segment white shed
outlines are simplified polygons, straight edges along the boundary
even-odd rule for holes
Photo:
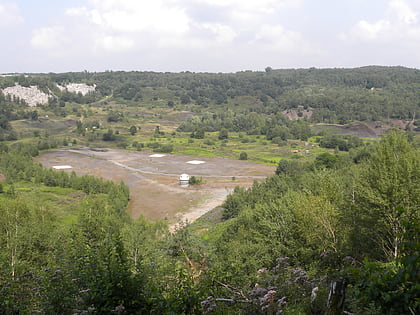
[[[187,174],[181,174],[179,178],[179,184],[185,186],[183,185],[188,185],[189,183],[190,176]]]

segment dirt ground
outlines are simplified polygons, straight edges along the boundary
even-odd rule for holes
[[[153,221],[165,219],[172,224],[187,220],[191,222],[222,203],[235,186],[250,187],[254,180],[261,180],[274,173],[275,167],[243,161],[233,160],[222,158],[211,158],[166,154],[160,157],[152,153],[107,149],[98,150],[86,148],[60,150],[44,153],[35,159],[46,167],[51,167],[61,165],[69,165],[73,168],[65,171],[70,172],[74,170],[78,175],[89,174],[117,182],[124,181],[130,189],[129,215],[135,219],[142,215],[146,218]],[[184,173],[203,179],[203,184],[186,187],[180,187],[179,182],[179,175]],[[201,161],[206,162],[201,164],[190,164],[189,161]]]

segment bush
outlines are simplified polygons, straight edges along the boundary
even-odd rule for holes
[[[189,180],[189,184],[193,185],[197,185],[202,183],[202,179],[201,177],[199,178],[194,177],[196,176],[191,176]]]
[[[173,149],[174,149],[172,144],[165,144],[161,146],[160,147],[155,149],[154,152],[165,153],[169,153],[173,151]]]
[[[158,149],[160,145],[158,142],[149,142],[151,143],[147,143],[147,147],[153,148],[154,149]]]
[[[110,129],[105,133],[104,133],[102,137],[103,139],[103,141],[114,141],[116,138],[112,130]]]
[[[219,140],[223,140],[228,139],[229,135],[228,136],[228,131],[225,129],[221,129],[223,130],[220,130],[218,137]]]
[[[247,160],[248,158],[248,157],[247,153],[243,151],[244,152],[241,152],[239,156],[239,160]]]
[[[287,141],[282,139],[281,137],[275,137],[271,140],[273,144],[276,144],[280,146],[283,146],[287,145]]]
[[[323,153],[317,156],[314,163],[314,166],[318,168],[334,168],[338,161],[338,157],[336,155],[326,152],[327,153]]]

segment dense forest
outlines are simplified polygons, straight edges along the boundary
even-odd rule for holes
[[[420,94],[420,70],[397,67],[368,67],[352,69],[305,69],[275,70],[268,67],[264,72],[245,71],[232,74],[127,72],[37,74],[0,77],[0,88],[35,85],[50,96],[48,103],[29,108],[24,100],[0,93],[0,314],[382,314],[420,314],[420,207],[420,152],[417,123]],[[181,143],[197,151],[209,152],[239,146],[250,149],[241,153],[238,159],[252,159],[258,150],[271,146],[269,158],[257,161],[277,166],[275,172],[264,180],[257,181],[249,188],[236,187],[222,205],[193,223],[184,222],[173,232],[166,221],[151,222],[142,217],[136,220],[130,218],[126,209],[130,196],[127,185],[90,176],[44,168],[33,160],[42,150],[73,145],[117,146],[123,149],[171,152]],[[382,137],[370,139],[315,129],[318,123],[346,124],[375,121],[378,127],[389,119],[405,121],[404,128],[388,129]],[[56,86],[74,82],[95,85],[97,91],[84,95],[61,90]],[[310,147],[312,154],[298,155],[289,151],[301,146],[303,151]],[[161,121],[173,114],[175,118],[166,125]],[[292,111],[297,117],[287,117],[287,111]],[[53,129],[68,124],[69,129]]]
[[[315,110],[313,120],[320,122],[346,122],[352,120],[377,120],[381,118],[394,118],[412,120],[418,111],[418,92],[420,84],[420,70],[400,67],[371,67],[350,69],[304,69],[274,70],[268,67],[265,72],[247,71],[227,74],[193,73],[115,72],[111,71],[98,73],[87,72],[73,73],[8,76],[0,79],[0,87],[4,88],[18,83],[23,86],[37,85],[42,91],[56,95],[59,100],[86,103],[95,101],[94,94],[84,96],[59,90],[56,84],[63,85],[74,82],[81,82],[92,85],[96,84],[97,95],[111,96],[127,101],[141,101],[146,94],[147,89],[154,89],[155,98],[165,96],[170,106],[176,103],[186,104],[192,103],[206,107],[220,106],[237,102],[242,97],[251,97],[253,101],[251,105],[241,108],[242,111],[254,112],[275,113],[300,106],[306,109],[311,108]]]
[[[92,118],[92,106],[97,106],[108,111],[107,123],[126,121],[135,117],[121,110],[121,106],[128,106],[132,111],[146,107],[189,111],[194,114],[181,122],[178,131],[192,133],[192,138],[204,138],[203,133],[224,130],[228,132],[243,132],[249,135],[261,135],[273,143],[280,144],[289,139],[305,140],[316,133],[310,127],[318,123],[338,124],[343,125],[356,122],[375,122],[374,128],[380,128],[390,120],[403,120],[406,130],[418,130],[420,78],[420,70],[400,67],[370,67],[351,69],[302,69],[274,70],[267,66],[266,72],[257,72],[247,71],[235,73],[189,73],[119,72],[110,71],[98,73],[87,72],[54,74],[39,74],[8,76],[0,77],[0,88],[4,89],[18,84],[24,87],[35,86],[41,91],[50,95],[48,104],[39,104],[38,108],[28,108],[24,99],[0,93],[0,140],[15,140],[20,137],[19,132],[13,129],[10,122],[15,120],[28,119],[36,121],[42,117],[40,113],[66,118],[75,117],[84,123],[79,130],[90,128],[99,121]],[[73,82],[84,83],[95,87],[95,91],[86,94],[74,93],[58,88]]]

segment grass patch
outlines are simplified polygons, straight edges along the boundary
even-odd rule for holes
[[[78,208],[80,201],[84,198],[85,194],[79,191],[69,188],[53,187],[49,187],[42,185],[33,183],[21,182],[17,182],[13,184],[16,194],[28,201],[28,204],[39,205],[50,211],[62,224],[70,224],[77,221],[78,213]],[[6,198],[9,198],[7,193],[12,185],[7,185],[3,184],[4,193],[0,193],[0,202]]]

